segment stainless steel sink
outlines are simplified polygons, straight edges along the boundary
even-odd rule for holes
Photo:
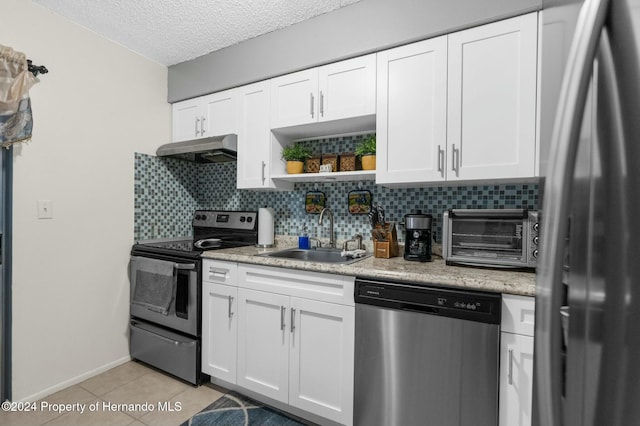
[[[358,261],[370,256],[369,254],[359,258],[341,257],[341,250],[335,249],[311,249],[307,250],[295,248],[274,252],[264,253],[256,255],[262,257],[268,257],[312,262],[342,264],[350,264]]]

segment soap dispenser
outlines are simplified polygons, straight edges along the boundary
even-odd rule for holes
[[[305,221],[302,230],[298,239],[298,248],[301,249],[310,249],[310,241],[309,239],[307,226]]]

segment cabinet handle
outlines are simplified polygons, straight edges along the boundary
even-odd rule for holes
[[[441,145],[438,145],[437,149],[438,149],[438,163],[437,169],[440,173],[443,178],[444,178],[444,150],[441,149]]]
[[[283,306],[281,306],[281,324],[280,329],[283,330],[285,329],[285,318],[286,308]]]
[[[513,384],[513,349],[509,349],[508,352],[508,384],[511,385]]]
[[[323,117],[324,115],[324,96],[322,91],[320,91],[320,105],[319,103],[320,111],[320,116]]]
[[[230,318],[230,320],[233,316],[232,308],[232,304],[234,299],[233,297],[229,295],[228,298],[228,318]]]
[[[459,163],[460,151],[458,147],[457,149],[454,143],[452,146],[452,170],[456,173],[456,177],[459,177]]]
[[[314,98],[313,93],[310,93],[310,112],[311,118],[314,118]]]
[[[295,308],[291,308],[291,325],[290,329],[291,333],[293,333],[295,328]]]
[[[205,122],[206,118],[204,116],[202,117],[201,118],[201,136],[204,136],[205,132]]]
[[[265,176],[265,169],[266,165],[265,161],[263,161],[261,162],[262,168],[262,173],[261,171],[262,179],[262,184],[264,185],[266,179]]]
[[[198,136],[199,134],[199,127],[200,119],[198,118],[196,118],[195,123],[195,136]]]

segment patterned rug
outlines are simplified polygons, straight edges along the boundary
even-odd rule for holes
[[[235,392],[230,392],[217,400],[187,421],[180,426],[259,426],[304,426],[305,424],[299,422],[276,410]]]

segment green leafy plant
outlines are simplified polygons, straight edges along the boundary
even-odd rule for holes
[[[376,135],[374,134],[363,139],[363,141],[356,147],[355,152],[356,156],[360,157],[364,155],[370,155],[376,153]]]
[[[310,151],[302,145],[298,144],[294,144],[289,146],[284,147],[282,151],[282,158],[287,161],[303,161],[310,157],[311,155]]]

